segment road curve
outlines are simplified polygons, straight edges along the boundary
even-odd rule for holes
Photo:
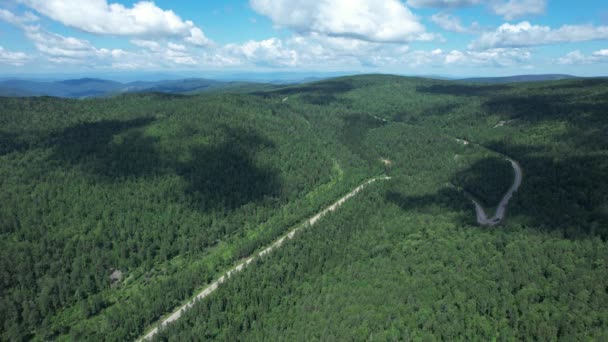
[[[271,244],[271,245],[260,252],[246,259],[226,272],[219,278],[208,286],[187,303],[180,307],[168,317],[160,322],[157,327],[153,329],[138,341],[144,341],[151,338],[158,333],[159,327],[163,327],[170,323],[179,319],[183,313],[192,307],[197,301],[205,298],[215,291],[220,285],[230,278],[231,275],[241,271],[248,265],[259,257],[266,255],[278,248],[288,239],[292,239],[297,232],[318,222],[324,215],[337,209],[349,199],[357,194],[369,185],[377,181],[384,180],[388,180],[392,177],[385,176],[370,179],[357,187],[334,203],[292,230]]]
[[[472,198],[472,202],[474,203],[477,217],[477,221],[480,225],[491,226],[495,226],[502,222],[505,216],[508,205],[513,195],[520,187],[523,179],[521,166],[515,161],[507,157],[506,159],[510,162],[515,172],[515,175],[513,183],[510,188],[505,194],[499,203],[495,214],[492,218],[488,218],[486,213],[481,204],[476,199]]]

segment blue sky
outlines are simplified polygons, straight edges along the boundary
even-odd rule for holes
[[[241,0],[211,1],[27,0],[0,0],[0,74],[9,75],[29,74],[125,72],[189,72],[193,73],[251,71],[381,72],[414,75],[473,76],[553,73],[566,73],[585,76],[608,75],[608,2],[604,0],[569,1],[565,0]]]

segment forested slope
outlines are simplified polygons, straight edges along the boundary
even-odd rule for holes
[[[360,138],[342,140],[362,157],[376,155],[392,162],[387,171],[394,179],[380,187],[374,187],[275,253],[235,278],[158,336],[159,340],[177,341],[195,337],[222,340],[437,340],[606,339],[608,328],[608,247],[605,241],[608,233],[608,190],[602,173],[607,171],[608,82],[599,80],[551,82],[510,86],[478,86],[381,76],[340,79],[263,95],[270,98],[289,95],[289,104],[310,116],[346,117],[342,132],[357,132]],[[525,181],[511,204],[506,222],[494,229],[476,226],[473,207],[461,190],[466,189],[491,206],[511,184],[514,172],[497,151],[521,162]],[[366,133],[357,127],[364,121],[369,122]],[[461,138],[481,145],[463,145]],[[361,114],[378,121],[358,119]]]
[[[47,98],[0,99],[0,250],[2,339],[128,340],[136,337],[226,269],[368,178],[387,173],[393,180],[370,187],[336,212],[231,280],[157,337],[161,339],[280,340],[379,339],[603,339],[608,326],[608,187],[604,175],[608,167],[608,81],[583,80],[480,86],[405,77],[366,75],[238,95],[220,94],[189,96],[146,94],[82,101]],[[502,154],[521,162],[525,181],[509,206],[506,222],[495,228],[478,228],[466,190],[491,208],[513,181],[513,171]],[[111,280],[117,269],[122,272],[121,280]]]
[[[150,94],[110,99],[77,101],[48,98],[2,99],[0,194],[2,300],[0,306],[4,339],[34,338],[47,339],[69,334],[73,338],[106,338],[120,340],[137,337],[144,327],[175,306],[235,261],[283,233],[291,226],[347,191],[362,179],[333,155],[304,119],[251,96],[182,97]],[[123,273],[119,282],[109,277],[117,270]]]

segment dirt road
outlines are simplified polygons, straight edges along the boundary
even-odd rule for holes
[[[357,187],[334,203],[289,232],[277,240],[271,245],[260,252],[248,258],[232,268],[225,273],[218,279],[209,285],[202,291],[198,294],[192,300],[180,307],[168,317],[160,322],[159,326],[162,327],[179,319],[183,313],[192,307],[196,301],[203,299],[212,293],[223,283],[229,279],[231,275],[241,271],[248,265],[255,260],[260,257],[270,253],[275,249],[280,247],[287,239],[292,239],[297,232],[318,222],[320,218],[330,212],[334,211],[347,201],[369,185],[377,181],[391,179],[386,176],[371,179]],[[138,341],[144,341],[151,338],[158,333],[158,327],[156,327],[148,333]]]
[[[476,209],[477,218],[477,222],[481,225],[485,225],[494,226],[502,222],[505,216],[506,212],[509,202],[513,195],[519,188],[521,185],[523,177],[522,174],[522,170],[519,164],[515,161],[509,158],[506,159],[510,162],[515,172],[514,180],[512,185],[508,191],[505,194],[498,205],[495,215],[491,218],[488,219],[487,215],[481,204],[476,200],[472,199]]]

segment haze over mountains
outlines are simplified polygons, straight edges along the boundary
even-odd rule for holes
[[[107,96],[125,93],[150,92],[178,93],[182,94],[196,91],[200,92],[245,84],[242,82],[226,82],[204,79],[189,79],[158,81],[140,81],[124,83],[107,80],[90,78],[83,78],[58,81],[42,81],[13,79],[11,80],[0,81],[0,96],[50,96],[72,98],[79,98]]]
[[[101,97],[129,93],[159,92],[177,94],[189,94],[223,90],[238,90],[239,88],[265,84],[272,84],[276,85],[302,83],[329,78],[338,73],[243,73],[228,75],[217,75],[215,79],[201,78],[184,78],[172,79],[170,74],[156,76],[165,76],[169,78],[165,80],[122,82],[107,79],[95,78],[85,78],[58,80],[8,78],[0,81],[0,96],[14,96],[18,97],[31,96],[49,96],[71,98]],[[573,79],[578,77],[569,75],[548,74],[544,75],[522,75],[503,77],[482,77],[458,79],[463,82],[493,84],[503,84],[523,82],[534,82],[554,80]],[[450,79],[442,76],[428,76],[434,79]],[[179,77],[177,74],[172,77]]]
[[[196,295],[224,279],[218,289],[183,312],[181,318],[152,336],[152,341],[217,340],[367,340],[373,335],[382,340],[516,340],[606,340],[608,309],[608,243],[608,135],[608,79],[581,79],[489,85],[391,75],[360,75],[294,85],[247,84],[241,87],[205,80],[129,83],[135,89],[219,89],[186,96],[149,92],[77,100],[52,97],[0,97],[0,318],[0,340],[85,340],[132,341],[146,335]],[[108,91],[124,88],[126,84],[90,79],[51,82],[57,88]],[[358,189],[357,195],[286,241],[282,237]],[[278,242],[283,245],[227,279],[224,274]],[[505,156],[518,163],[522,172],[516,172]]]

